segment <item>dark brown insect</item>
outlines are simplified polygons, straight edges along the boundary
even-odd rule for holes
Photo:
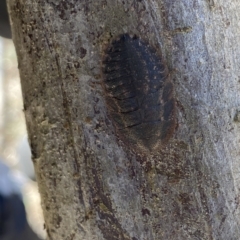
[[[135,146],[141,149],[150,150],[162,145],[172,136],[175,126],[175,101],[173,95],[173,85],[169,78],[168,71],[161,58],[154,49],[138,38],[132,38],[127,34],[121,36],[116,40],[114,40],[105,52],[102,71],[103,73],[103,83],[106,95],[106,103],[108,107],[110,115],[119,137],[126,143],[136,149]]]

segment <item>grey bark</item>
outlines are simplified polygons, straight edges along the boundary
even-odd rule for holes
[[[239,39],[240,5],[239,1],[177,0],[134,0],[130,1],[110,0],[87,1],[65,0],[10,0],[9,5],[12,25],[13,39],[17,50],[24,100],[24,106],[35,168],[40,191],[48,239],[76,239],[123,240],[200,239],[236,240],[240,238],[239,219],[239,182],[240,100],[239,96],[240,88],[240,43]],[[175,90],[178,126],[169,142],[156,151],[147,154],[135,153],[129,146],[118,140],[112,123],[108,116],[102,87],[101,64],[105,48],[112,39],[123,33],[135,34],[146,41],[155,48],[160,50],[170,71]]]

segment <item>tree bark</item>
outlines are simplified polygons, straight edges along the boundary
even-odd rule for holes
[[[239,219],[239,182],[240,100],[239,95],[240,37],[240,1],[184,0],[133,0],[129,1],[111,0],[85,1],[65,0],[12,0],[8,2],[11,18],[13,38],[17,51],[24,101],[24,107],[34,163],[41,196],[46,228],[49,240],[68,239],[128,240],[193,239],[227,239],[236,240],[240,238]],[[169,77],[174,86],[174,100],[176,104],[176,127],[167,142],[152,150],[147,151],[135,150],[132,144],[127,144],[119,137],[107,106],[108,102],[103,86],[102,64],[107,46],[120,35],[127,34],[136,36],[160,54],[170,72]]]

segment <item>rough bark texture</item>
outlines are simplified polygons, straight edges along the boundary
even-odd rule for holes
[[[9,7],[13,30],[13,37],[17,52],[21,77],[26,117],[36,172],[42,199],[42,203],[49,240],[84,240],[124,240],[199,239],[238,240],[240,236],[239,221],[239,187],[240,97],[240,57],[240,2],[236,0],[229,1],[221,0],[133,0],[129,1],[111,0],[85,1],[69,0],[10,0]],[[153,151],[136,153],[131,147],[118,139],[114,126],[107,112],[101,72],[104,51],[110,42],[118,36],[126,33],[137,36],[161,53],[170,73],[170,78],[174,85],[177,110],[176,117],[178,124],[168,143]]]

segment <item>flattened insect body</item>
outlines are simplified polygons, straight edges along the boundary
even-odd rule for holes
[[[103,84],[106,96],[105,97],[109,113],[117,132],[118,136],[131,147],[150,151],[165,144],[172,135],[176,125],[175,114],[175,100],[173,94],[173,85],[169,77],[167,68],[154,49],[138,38],[132,38],[126,34],[121,36],[108,47],[105,53],[102,70],[103,76]]]

